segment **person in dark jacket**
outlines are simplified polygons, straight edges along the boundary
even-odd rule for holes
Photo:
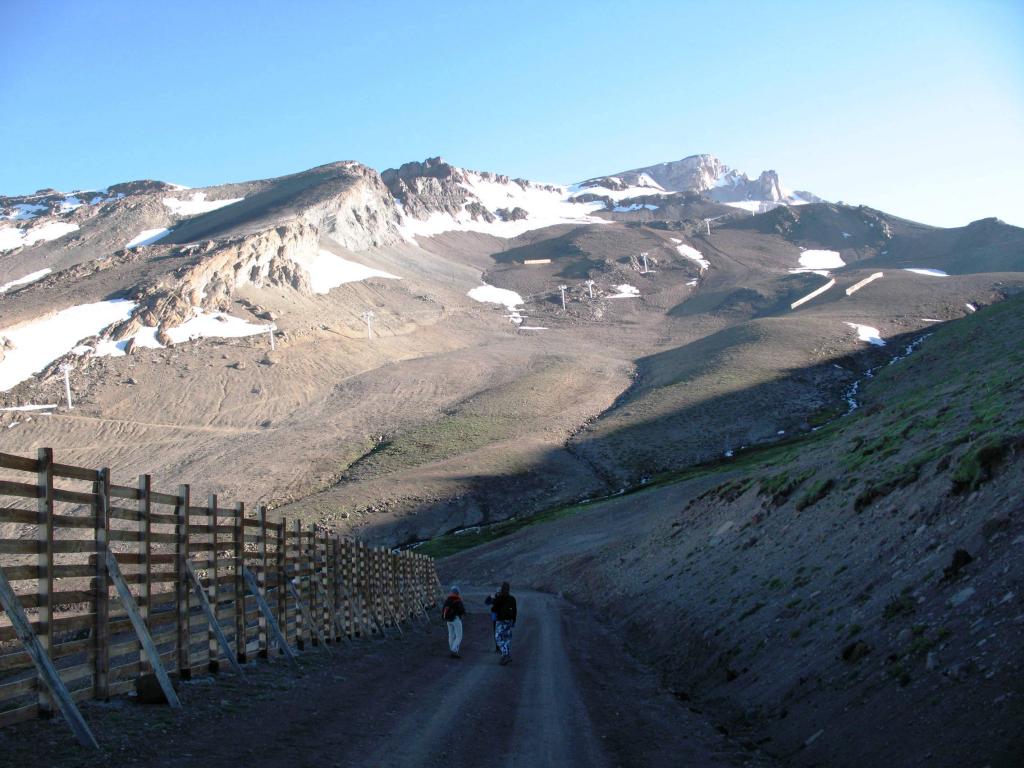
[[[495,618],[495,641],[501,653],[500,664],[505,665],[511,661],[510,648],[512,629],[515,625],[517,618],[517,611],[516,600],[510,593],[510,586],[508,582],[503,582],[499,594],[492,600],[491,608]]]
[[[457,586],[452,586],[450,592],[445,601],[442,608],[442,617],[446,623],[451,658],[462,658],[459,651],[463,636],[462,617],[466,611]]]
[[[496,627],[497,618],[492,606],[494,601],[500,593],[500,586],[493,595],[488,595],[485,599],[485,605],[491,606],[490,615],[492,622],[492,636]],[[500,649],[496,640],[494,641],[494,653],[500,653]]]

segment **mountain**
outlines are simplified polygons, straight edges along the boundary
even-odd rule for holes
[[[680,698],[715,712],[724,731],[799,764],[936,764],[927,751],[994,765],[1018,745],[1011,727],[1019,703],[1020,505],[1019,341],[1024,280],[1024,230],[990,218],[947,230],[787,191],[772,171],[752,179],[705,155],[562,186],[466,169],[435,157],[379,172],[354,161],[338,162],[281,177],[188,189],[161,181],[137,180],[98,191],[0,197],[0,451],[24,455],[52,445],[59,463],[109,468],[121,484],[147,472],[158,489],[190,482],[194,499],[209,494],[268,506],[273,520],[314,522],[375,544],[447,546],[526,527],[521,536],[451,565],[488,583],[500,574],[570,594],[616,624]],[[1,524],[0,539],[23,538],[27,526]],[[963,725],[963,711],[978,711],[985,726]]]
[[[650,190],[648,194],[681,193],[697,193],[711,200],[758,212],[766,211],[781,204],[792,205],[822,202],[821,198],[807,192],[793,192],[782,186],[775,170],[764,170],[756,179],[750,179],[746,174],[730,168],[713,155],[701,154],[674,161],[590,179],[578,184],[580,191],[592,194],[615,193],[620,200],[625,191],[639,196]]]
[[[845,385],[879,352],[869,343],[963,316],[1019,290],[1022,231],[990,219],[949,231],[912,223],[869,208],[820,203],[782,204],[786,192],[773,180],[758,192],[775,209],[753,216],[716,199],[755,183],[706,154],[563,187],[461,168],[436,157],[379,173],[354,161],[338,162],[282,177],[191,189],[148,179],[97,191],[0,198],[0,386],[6,408],[63,401],[62,365],[73,366],[74,420],[1,412],[7,445],[70,443],[77,461],[100,462],[115,445],[126,472],[144,466],[169,479],[195,472],[221,494],[247,489],[291,515],[315,518],[381,542],[408,542],[601,491],[813,427],[818,413],[839,407]],[[227,467],[264,467],[255,487]],[[168,444],[155,425],[170,423],[185,440]],[[121,449],[111,418],[132,434],[132,448]],[[261,458],[284,453],[294,470]],[[885,277],[846,295],[879,270]],[[832,279],[832,287],[793,307]],[[164,387],[168,365],[178,386]]]

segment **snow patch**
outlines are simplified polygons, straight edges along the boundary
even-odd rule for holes
[[[640,296],[639,289],[629,284],[623,284],[612,287],[618,292],[607,297],[609,298],[636,298]]]
[[[764,201],[746,200],[744,201],[725,202],[724,205],[748,211],[754,214],[765,213],[779,207],[784,207],[785,203],[774,201]],[[799,203],[793,202],[794,206]]]
[[[922,275],[938,277],[949,277],[948,273],[940,270],[928,268],[905,268],[904,271]]]
[[[34,219],[40,214],[47,211],[47,206],[34,204],[20,203],[12,206],[9,210],[14,212],[0,215],[0,220],[11,220],[26,221]]]
[[[205,192],[195,192],[186,200],[170,197],[162,199],[163,204],[178,216],[191,216],[209,212],[242,201],[245,197],[216,200],[207,200]]]
[[[326,294],[332,289],[346,283],[356,282],[375,277],[390,279],[402,279],[395,275],[347,260],[321,248],[313,259],[297,260],[308,272],[310,276],[311,285],[315,293]]]
[[[8,251],[21,247],[29,247],[39,242],[55,240],[79,229],[79,225],[74,223],[56,222],[51,222],[40,226],[23,229],[8,227],[0,228],[0,252]]]
[[[668,196],[674,194],[656,185],[652,186],[630,186],[623,189],[615,190],[601,186],[590,186],[582,187],[574,184],[569,190],[569,196],[570,200],[589,194],[606,197],[615,202],[636,197],[657,195],[662,196]]]
[[[98,334],[109,325],[128,319],[136,306],[134,302],[122,299],[75,306],[43,318],[0,330],[0,334],[13,344],[13,348],[7,350],[4,358],[0,365],[0,391],[7,391],[44,369],[55,360],[73,349],[81,339]]]
[[[873,327],[849,322],[844,323],[857,331],[859,339],[876,346],[885,346],[886,342],[881,338],[879,330]]]
[[[76,196],[70,195],[65,197],[62,201],[58,202],[54,212],[59,215],[71,212],[85,204]]]
[[[151,244],[161,239],[172,231],[167,228],[156,228],[142,231],[134,238],[125,245],[126,248],[132,248]]]
[[[436,211],[425,219],[418,219],[402,212],[401,233],[410,241],[419,236],[431,236],[450,231],[472,231],[510,239],[531,230],[567,223],[585,223],[604,224],[609,222],[591,214],[604,209],[602,202],[577,203],[567,198],[566,187],[514,182],[502,183],[472,172],[466,172],[466,181],[460,185],[469,193],[470,199],[456,215]],[[474,219],[465,206],[477,202],[493,213],[500,209],[512,210],[518,207],[527,212],[527,218],[511,221]]]
[[[11,288],[31,283],[41,279],[52,272],[52,268],[46,268],[17,279],[0,286],[0,294],[6,293]]]
[[[845,267],[845,264],[838,251],[809,249],[802,252],[799,258],[799,262],[802,267],[808,270],[827,270]]]
[[[515,311],[516,307],[525,303],[520,295],[513,291],[499,288],[485,284],[469,291],[467,295],[476,301],[484,303],[493,303],[500,304],[506,307],[511,311]]]
[[[648,204],[631,204],[627,206],[617,206],[613,208],[613,212],[633,212],[639,210],[645,209],[653,211],[658,209],[659,206]]]
[[[58,407],[56,403],[49,405],[15,405],[8,408],[0,408],[0,411],[46,411]]]
[[[704,258],[702,253],[691,246],[684,244],[680,244],[676,246],[678,252],[683,256],[699,264],[702,270],[708,269],[710,266],[710,262]]]

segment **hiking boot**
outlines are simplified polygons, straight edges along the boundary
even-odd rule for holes
[[[510,663],[511,659],[510,655],[503,655],[501,658],[499,663],[502,665],[506,665]]]
[[[454,659],[460,659],[461,657],[460,653],[456,652],[450,652],[450,657]]]

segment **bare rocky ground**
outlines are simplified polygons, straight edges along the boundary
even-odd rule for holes
[[[193,766],[241,762],[249,766],[482,766],[609,766],[662,767],[686,765],[713,767],[772,765],[751,743],[723,737],[696,711],[659,687],[657,676],[630,656],[611,632],[586,611],[547,593],[518,593],[521,617],[513,638],[514,660],[507,668],[499,666],[490,636],[491,624],[481,592],[466,591],[469,611],[462,660],[448,658],[446,633],[434,608],[427,623],[407,624],[401,637],[392,629],[386,641],[364,640],[334,648],[330,658],[312,648],[301,655],[302,676],[293,675],[282,662],[247,664],[245,683],[229,675],[201,678],[180,686],[183,709],[176,712],[162,706],[136,704],[128,697],[84,706],[84,715],[102,747],[97,753],[77,747],[61,720],[26,723],[0,731],[0,750],[11,765],[41,764],[61,768],[109,765],[140,766]]]
[[[870,323],[886,337],[968,314],[965,304],[994,302],[1020,285],[1020,272],[1008,272],[1006,230],[963,234],[952,244],[944,232],[895,223],[896,234],[883,244],[872,232],[878,216],[855,209],[816,206],[795,223],[780,213],[727,222],[708,238],[684,223],[663,228],[627,222],[550,228],[507,241],[468,232],[425,239],[420,247],[392,243],[349,256],[404,278],[343,285],[326,296],[303,294],[288,286],[238,289],[230,311],[258,323],[271,315],[280,330],[274,353],[265,338],[208,340],[92,361],[72,377],[77,407],[48,417],[0,414],[0,449],[19,454],[52,445],[61,462],[110,467],[126,483],[140,472],[153,473],[157,488],[192,482],[194,493],[268,504],[280,515],[322,522],[379,543],[408,542],[620,489],[649,476],[812,427],[813,415],[841,405],[839,393],[871,359],[846,322]],[[98,300],[165,263],[162,257],[120,263],[70,282],[53,277],[4,299],[4,317],[32,317],[57,297]],[[797,245],[841,247],[851,265],[827,297],[792,313],[788,303],[818,285],[822,277],[788,273],[799,253]],[[522,293],[527,322],[549,330],[516,332],[501,307],[473,302],[464,294],[482,280]],[[9,404],[61,401],[60,376],[25,384],[6,395]],[[677,252],[673,238],[694,243],[713,264],[706,272]],[[937,263],[954,275],[941,279],[900,272],[898,266]],[[850,298],[840,291],[884,265],[888,276]],[[640,299],[606,298],[622,282],[639,287]],[[368,306],[376,312],[374,340],[367,340],[361,313]],[[630,259],[648,251],[652,273],[640,274]],[[552,258],[552,264],[524,268],[524,258]],[[596,282],[593,300],[582,281],[587,275]],[[570,285],[563,311],[557,285]]]

